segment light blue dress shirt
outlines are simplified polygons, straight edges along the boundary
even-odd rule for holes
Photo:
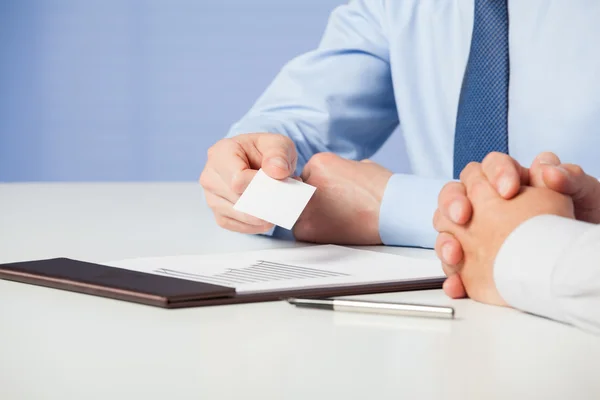
[[[432,217],[437,205],[437,197],[442,186],[453,178],[453,141],[460,88],[469,52],[473,22],[473,0],[354,0],[334,10],[320,44],[317,48],[290,61],[243,118],[233,125],[227,136],[252,132],[269,132],[287,135],[295,142],[299,156],[297,174],[316,152],[333,152],[350,159],[364,159],[374,154],[396,128],[405,142],[411,174],[393,174],[385,191],[380,213],[380,234],[385,245],[433,247],[436,235],[432,225]],[[509,4],[510,33],[509,136],[509,154],[527,167],[541,151],[554,151],[563,162],[578,163],[591,175],[600,176],[600,0],[511,0]]]

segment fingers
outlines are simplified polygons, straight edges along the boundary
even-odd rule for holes
[[[460,271],[463,258],[463,251],[461,246],[457,239],[451,234],[447,232],[441,232],[436,239],[435,250],[438,257],[441,261],[443,270],[447,277],[443,285],[444,292],[451,298],[462,298],[466,297],[466,291],[460,277]],[[439,227],[445,225],[450,226],[453,224],[444,218],[438,210],[438,216],[434,217],[435,223],[433,224]],[[443,220],[448,221],[444,224]]]
[[[214,213],[218,223],[221,226],[228,229],[234,228],[233,230],[244,233],[262,233],[268,231],[273,225],[257,218],[233,209],[233,204],[227,200],[212,193],[206,193],[206,199],[207,203]]]
[[[436,254],[445,266],[449,273],[445,273],[448,275],[455,273],[463,259],[463,252],[462,247],[457,239],[451,234],[447,232],[440,232],[436,240],[435,247]]]
[[[543,164],[538,167],[539,171],[541,186],[569,196],[578,195],[585,188],[586,180],[582,178],[584,174],[578,177],[578,171],[574,171],[571,175],[564,165],[553,165]]]
[[[309,182],[313,167],[314,162],[313,164],[310,159],[309,161],[304,167],[301,172],[300,178],[305,182]]]
[[[482,162],[483,173],[499,194],[506,199],[510,199],[519,192],[521,185],[525,185],[529,184],[529,171],[508,155],[498,152],[494,152],[487,155]]]
[[[546,187],[556,191],[570,196],[575,200],[580,200],[597,191],[600,183],[597,179],[586,174],[580,166],[571,164],[553,165],[542,165],[540,166],[542,179]]]
[[[217,173],[223,182],[230,188],[235,176],[241,171],[251,168],[246,152],[242,146],[235,140],[231,139],[223,139],[217,143],[208,150],[208,157],[206,171],[211,170]]]
[[[572,164],[562,164],[559,158],[553,153],[548,152],[540,154],[535,160],[531,168],[532,179],[534,186],[547,188],[571,197],[574,205],[576,218],[588,222],[596,223],[600,222],[600,183],[596,178],[586,174],[580,166]]]
[[[465,186],[459,182],[450,182],[443,187],[438,197],[438,208],[444,216],[448,218],[455,223],[462,225],[466,223],[470,220],[472,213],[472,209],[470,201],[468,200]]]
[[[443,288],[445,293],[452,298],[461,298],[466,297],[466,291],[459,275],[462,261],[464,256],[462,248],[459,242],[451,233],[444,231],[444,229],[451,230],[461,229],[461,227],[453,223],[437,209],[434,218],[434,226],[440,233],[436,239],[435,248],[436,253],[442,264],[443,271],[448,277],[444,283]]]
[[[544,166],[551,165],[558,166],[561,162],[558,156],[551,152],[543,152],[538,155],[534,160],[530,168],[530,185],[534,187],[545,187],[545,183],[542,175]]]
[[[240,171],[240,172],[234,176],[231,187],[236,194],[241,195],[246,189],[255,176],[258,171],[249,169]],[[291,178],[298,181],[302,182],[302,178],[298,176],[292,176]]]
[[[243,193],[258,171],[250,169],[246,169],[238,172],[233,178],[231,184],[231,188],[234,193],[239,196]]]
[[[495,189],[492,186],[483,172],[481,164],[474,162],[470,162],[463,170],[460,175],[460,181],[464,184],[467,191],[468,198],[470,199],[472,204],[479,201],[485,201],[499,196]]]
[[[219,225],[225,228],[244,233],[262,233],[268,231],[273,225],[264,221],[233,209],[233,204],[235,204],[256,172],[252,170],[245,170],[238,172],[233,180],[233,184],[227,184],[219,173],[213,168],[209,168],[204,170],[200,178],[200,182],[204,189],[205,197],[208,205],[212,210]]]
[[[258,151],[262,155],[262,159],[260,165],[267,175],[276,179],[283,179],[292,175],[296,169],[297,159],[297,154],[295,146],[291,139],[283,135],[271,134],[260,135],[256,141],[256,147]]]
[[[219,173],[214,168],[204,169],[200,178],[200,183],[206,194],[212,193],[212,194],[225,199],[231,203],[236,203],[241,192],[235,192],[231,186],[231,184],[227,184]]]
[[[267,232],[273,226],[259,226],[249,225],[234,219],[224,216],[217,216],[216,220],[219,226],[225,229],[236,232],[247,234],[258,234]]]
[[[292,140],[284,135],[268,133],[256,133],[254,134],[243,134],[220,141],[209,149],[209,164],[219,172],[225,182],[230,184],[238,172],[248,169],[255,170],[262,168],[268,176],[277,179],[283,179],[292,175],[295,170],[297,162],[297,154],[295,146]]]
[[[439,233],[434,247],[436,254],[441,261],[444,272],[448,277],[459,272],[464,255],[462,247],[455,235],[461,235],[465,229],[459,225],[455,224],[442,214],[439,209],[434,213],[433,223],[434,227]]]
[[[450,276],[444,281],[443,285],[443,289],[446,295],[451,298],[456,299],[468,297],[460,275],[456,274]]]
[[[200,183],[204,189],[207,202],[212,209],[219,225],[227,229],[245,233],[260,233],[271,229],[273,225],[259,219],[233,209],[233,205],[239,198],[256,174],[258,168],[264,167],[267,174],[272,177],[282,179],[292,175],[296,167],[297,156],[294,144],[288,137],[276,134],[265,133],[261,134],[245,134],[221,140],[209,149],[207,163],[200,177]]]
[[[546,187],[571,197],[574,205],[577,219],[594,223],[600,223],[600,183],[597,178],[587,175],[580,166],[569,164],[563,164],[559,166],[542,165],[542,178]]]

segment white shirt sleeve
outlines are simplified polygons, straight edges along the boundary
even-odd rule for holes
[[[502,246],[497,256],[494,268],[494,277],[499,293],[509,305],[520,310],[566,323],[600,334],[600,225],[592,224],[551,215],[542,215],[530,219],[522,224],[510,234]]]

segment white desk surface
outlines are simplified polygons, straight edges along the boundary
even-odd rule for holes
[[[169,310],[0,280],[0,399],[351,399],[600,399],[600,338],[572,327],[513,310],[482,305],[469,300],[450,301],[438,290],[364,296],[374,298],[453,305],[458,318],[454,321],[338,313],[298,309],[281,302]],[[229,233],[215,226],[198,185],[193,183],[115,184],[0,184],[0,263],[63,256],[96,262],[132,257],[203,253],[291,246],[295,243]],[[385,248],[380,250],[431,258],[428,250]]]

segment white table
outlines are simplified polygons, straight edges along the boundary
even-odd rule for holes
[[[297,309],[280,302],[173,310],[163,309],[0,280],[0,399],[333,399],[600,399],[600,338],[565,325],[512,310],[482,305],[469,300],[451,301],[438,290],[368,296],[364,297],[453,305],[458,317],[454,321],[338,313]],[[0,184],[0,263],[63,256],[96,262],[132,257],[232,251],[300,245],[256,236],[239,235],[218,229],[205,205],[200,186],[193,183],[133,184]],[[380,250],[432,258],[431,251],[384,247]]]

